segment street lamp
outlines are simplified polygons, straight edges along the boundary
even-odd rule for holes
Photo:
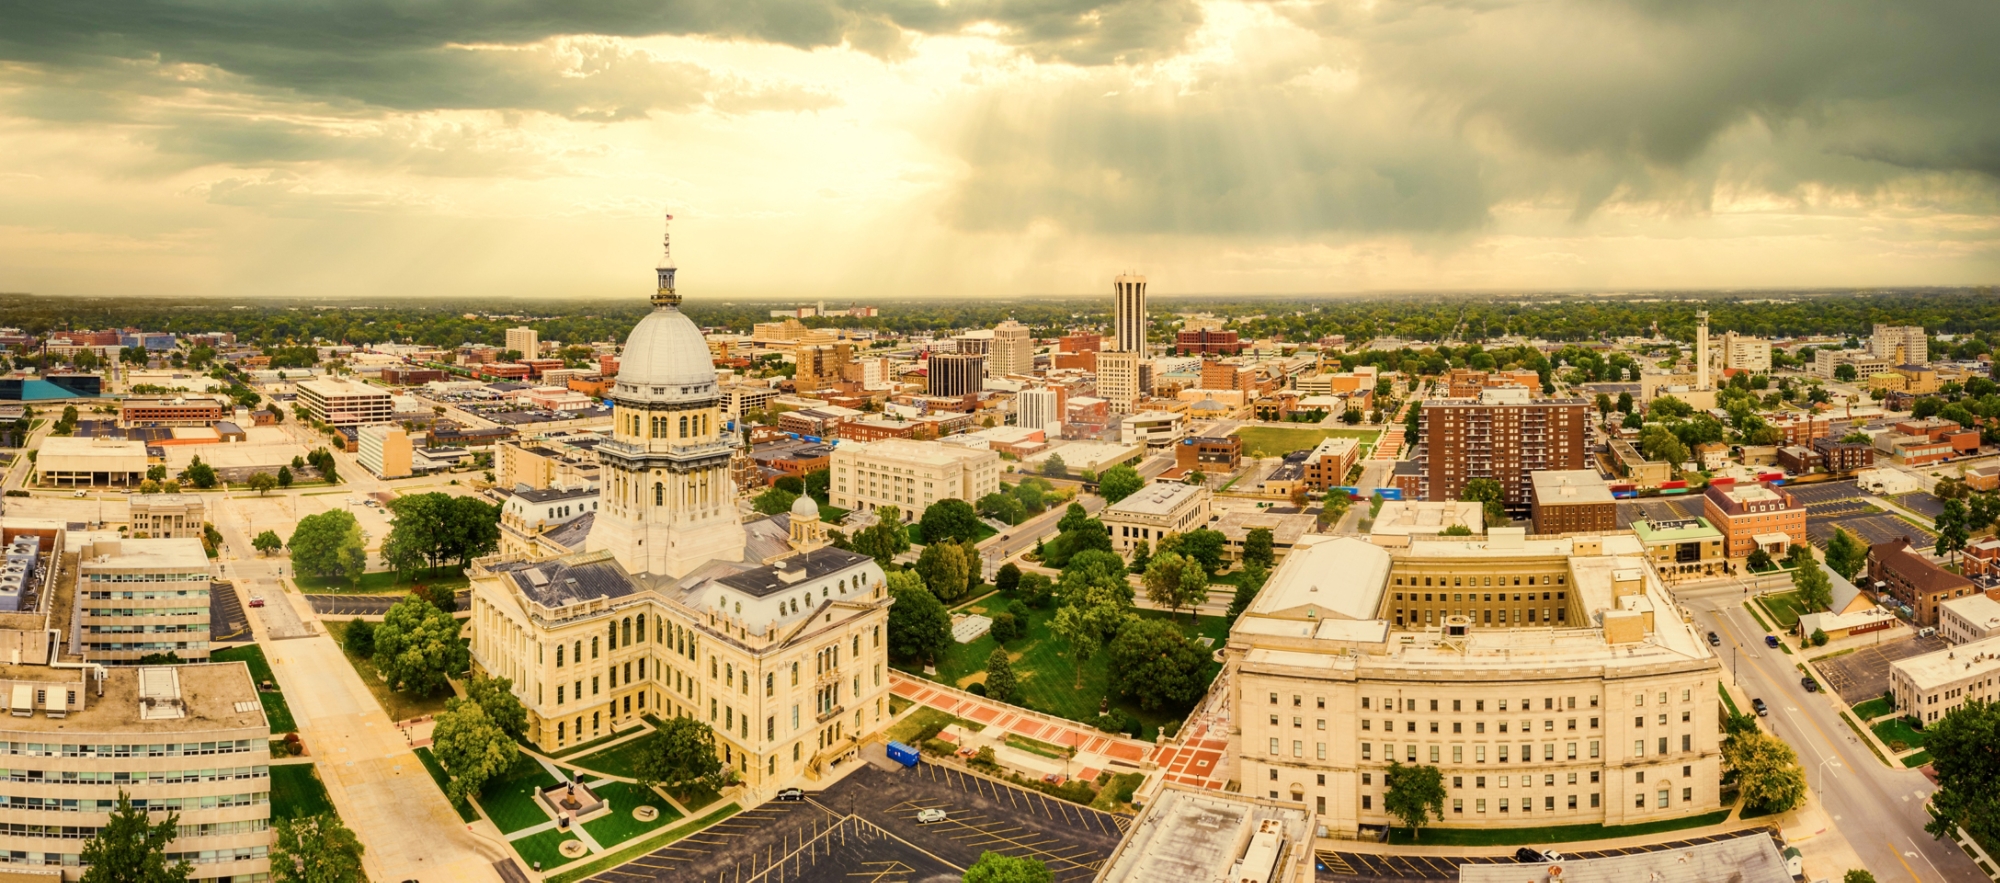
[[[1826,757],[1821,760],[1817,767],[1817,771],[1819,780],[1819,796],[1823,804],[1824,801],[1824,779],[1826,767],[1830,764],[1837,763],[1836,757]]]

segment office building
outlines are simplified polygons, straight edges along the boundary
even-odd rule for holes
[[[1936,626],[1939,622],[1939,608],[1943,602],[1980,593],[1979,588],[1969,579],[1932,562],[1912,548],[1909,538],[1900,537],[1890,542],[1871,544],[1867,558],[1866,574],[1873,591],[1887,594],[1913,611],[1912,620],[1920,626]]]
[[[1029,375],[1034,374],[1035,340],[1030,327],[1010,319],[999,324],[993,331],[992,343],[987,369],[992,375],[1001,376],[1012,374]]]
[[[1953,645],[1959,645],[2000,635],[2000,593],[2000,589],[1988,589],[1973,594],[1941,601],[1938,606],[1938,635]],[[1994,541],[1988,540],[1990,546]]]
[[[1234,355],[1240,353],[1244,347],[1235,331],[1215,330],[1190,330],[1184,329],[1176,332],[1175,353],[1182,355]]]
[[[1926,335],[1922,326],[1896,326],[1879,324],[1874,325],[1870,341],[1869,352],[1872,356],[1893,366],[1910,365],[1922,365],[1929,362]]]
[[[521,359],[536,359],[540,353],[539,337],[536,328],[524,327],[509,328],[505,333],[505,350],[519,351]]]
[[[1490,528],[1486,538],[1416,538],[1406,547],[1385,548],[1354,537],[1303,536],[1232,630],[1226,648],[1237,779],[1243,794],[1301,805],[1339,838],[1390,825],[1382,777],[1391,763],[1436,765],[1445,784],[1443,827],[1519,827],[1576,824],[1624,825],[1700,816],[1720,808],[1719,661],[1694,627],[1682,621],[1635,536],[1627,533],[1528,540],[1520,528]]]
[[[209,657],[211,563],[199,538],[102,540],[80,546],[78,586],[84,651],[89,660],[111,664],[134,664],[148,654],[172,652],[185,661],[203,661]]]
[[[985,355],[953,353],[932,353],[926,360],[927,377],[926,392],[933,396],[963,396],[976,394],[984,390]]]
[[[149,465],[146,443],[106,437],[46,436],[39,443],[39,453],[34,465],[41,484],[50,486],[79,487],[98,485],[133,487],[141,484]]]
[[[855,759],[858,747],[887,724],[886,591],[882,572],[872,559],[830,547],[812,499],[802,497],[787,514],[744,524],[737,514],[728,437],[720,434],[715,376],[701,332],[679,309],[675,263],[667,251],[658,263],[654,310],[629,335],[613,396],[613,437],[597,446],[606,476],[584,551],[553,558],[499,555],[477,560],[472,566],[471,651],[478,672],[511,679],[529,714],[525,740],[547,752],[641,726],[645,715],[698,718],[714,728],[717,758],[743,782],[747,799],[762,800],[777,787]]]
[[[950,338],[950,351],[968,355],[987,355],[991,352],[996,334],[990,330],[981,329],[958,334]]]
[[[1524,865],[1509,863],[1469,863],[1458,866],[1458,883],[1641,883],[1711,883],[1716,880],[1731,883],[1793,883],[1796,879],[1774,837],[1759,834],[1696,842],[1658,850],[1602,853],[1590,858],[1565,858],[1561,862]]]
[[[1133,413],[1144,390],[1141,381],[1141,354],[1129,351],[1098,352],[1096,378],[1097,396],[1105,402],[1110,413],[1120,415]]]
[[[1199,436],[1180,439],[1173,447],[1175,458],[1175,469],[1183,474],[1199,471],[1214,475],[1226,474],[1234,471],[1240,466],[1242,453],[1242,442],[1240,437],[1233,435],[1223,436]]]
[[[1463,528],[1470,536],[1484,533],[1484,516],[1482,503],[1470,501],[1434,501],[1384,500],[1377,511],[1368,534],[1379,543],[1388,544],[1382,538],[1403,538],[1437,536],[1454,528]]]
[[[1725,554],[1732,559],[1743,559],[1760,547],[1774,559],[1783,557],[1791,545],[1807,542],[1806,526],[1807,510],[1782,488],[1761,484],[1712,484],[1703,495],[1704,516],[1725,536]]]
[[[1054,434],[1060,434],[1064,396],[1061,389],[1044,387],[1023,390],[1016,395],[1013,401],[1016,414],[1016,425],[1025,428],[1042,430]]]
[[[992,451],[930,441],[891,438],[869,443],[842,443],[835,448],[831,456],[830,504],[850,510],[866,509],[871,511],[885,505],[894,505],[913,521],[932,503],[944,499],[958,499],[972,503],[989,493],[997,492],[1001,468],[999,455]]]
[[[305,408],[311,418],[338,427],[394,422],[394,409],[391,392],[357,381],[333,378],[306,380],[297,384],[298,403]]]
[[[854,362],[853,345],[849,343],[802,345],[793,349],[796,367],[793,379],[795,388],[802,392],[815,390],[834,385],[842,381],[844,368]]]
[[[1891,373],[1900,362],[1876,356],[1869,350],[1844,350],[1828,348],[1815,350],[1812,374],[1828,380],[1836,379],[1837,368],[1842,365],[1850,365],[1856,370],[1855,380],[1865,382],[1873,376]]]
[[[1724,369],[1737,369],[1758,373],[1768,373],[1771,368],[1771,343],[1767,340],[1730,331],[1724,333],[1721,352]]]
[[[129,503],[129,520],[132,537],[140,539],[202,539],[205,519],[205,507],[201,496],[194,494],[151,494],[131,496]]]
[[[1538,471],[1587,469],[1584,448],[1590,409],[1583,399],[1531,400],[1524,389],[1486,389],[1479,400],[1461,399],[1428,400],[1422,404],[1417,439],[1423,446],[1418,459],[1423,471],[1422,498],[1428,500],[1460,500],[1467,482],[1477,478],[1495,479],[1502,487],[1509,510],[1530,510],[1533,498],[1532,474]]]
[[[1608,485],[1594,469],[1540,471],[1532,474],[1533,498],[1531,513],[1535,534],[1551,534],[1612,531],[1618,528],[1615,503]]]
[[[1185,533],[1208,525],[1212,495],[1205,486],[1171,482],[1156,482],[1145,486],[1136,492],[1102,510],[1099,517],[1110,533],[1113,548],[1122,554],[1130,554],[1138,543],[1144,542],[1153,548],[1165,535]]]
[[[1119,352],[1132,353],[1143,355],[1146,351],[1147,315],[1146,298],[1146,277],[1139,275],[1124,274],[1114,278],[1114,334],[1113,349]]]
[[[1953,710],[1971,701],[1993,702],[2000,697],[2000,638],[1988,637],[1921,655],[1890,662],[1890,691],[1898,717],[1914,716],[1925,726],[1935,724]]]
[[[195,427],[210,426],[228,416],[221,401],[212,398],[178,396],[174,397],[137,397],[125,399],[120,408],[120,421],[127,426],[174,426]]]
[[[1631,530],[1638,536],[1655,568],[1665,582],[1671,583],[1686,579],[1716,576],[1724,573],[1728,563],[1725,551],[1726,541],[1724,535],[1702,518],[1690,518],[1656,521],[1636,520],[1631,523]]]
[[[1313,491],[1324,493],[1335,487],[1348,486],[1347,477],[1358,461],[1359,441],[1351,437],[1329,437],[1321,440],[1304,461],[1304,483]]]
[[[404,478],[412,474],[413,447],[408,434],[402,427],[390,424],[360,426],[357,431],[358,460],[365,469],[382,479]]]
[[[1233,883],[1307,883],[1313,878],[1312,815],[1295,806],[1276,801],[1199,789],[1170,781],[1150,801],[1096,878],[1094,883],[1159,883],[1163,881],[1229,881]]]

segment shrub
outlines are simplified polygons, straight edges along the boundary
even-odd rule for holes
[[[344,648],[349,654],[358,658],[373,658],[376,623],[363,620],[354,620],[349,625],[344,637]]]
[[[1161,726],[1160,731],[1162,734],[1170,738],[1176,735],[1181,724],[1181,722],[1177,720],[1167,722]]]
[[[1004,644],[1020,638],[1023,634],[1024,630],[1019,619],[1012,612],[1002,612],[994,617],[989,632],[996,642]]]
[[[987,688],[983,682],[975,682],[966,688],[969,693],[983,697],[988,695]]]
[[[948,725],[948,721],[936,720],[926,724],[913,735],[913,741],[921,744],[935,739],[938,734]]]
[[[923,752],[936,756],[947,757],[956,753],[957,749],[954,744],[937,739],[927,739],[922,742],[921,747]]]
[[[1137,736],[1142,726],[1131,714],[1119,709],[1113,709],[1107,713],[1099,715],[1093,724],[1105,732],[1122,733]]]
[[[1824,646],[1829,639],[1826,633],[1821,629],[1816,628],[1810,635],[1810,639],[1814,647]]]

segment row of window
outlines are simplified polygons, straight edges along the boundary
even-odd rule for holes
[[[206,598],[210,593],[205,590],[180,589],[176,590],[127,591],[90,591],[86,597],[91,600],[155,600],[179,598]]]
[[[258,765],[245,767],[176,771],[68,771],[49,772],[40,770],[12,769],[0,769],[0,781],[46,784],[67,784],[88,785],[111,784],[170,784],[263,778],[269,777],[269,766]]]
[[[17,823],[0,823],[0,837],[23,837],[74,840],[88,840],[96,837],[100,830],[99,826],[48,825]],[[177,839],[214,836],[229,836],[269,831],[269,819],[254,819],[243,821],[178,825]]]
[[[188,811],[269,804],[269,792],[255,792],[245,794],[163,798],[130,798],[132,807],[144,811]],[[0,810],[107,813],[116,810],[118,801],[114,799],[53,798],[32,796],[0,795]]]
[[[34,757],[106,758],[192,756],[251,752],[254,748],[269,748],[264,742],[244,739],[184,743],[123,744],[84,744],[0,742],[0,755],[16,755]]]
[[[208,582],[211,577],[207,572],[193,572],[191,573],[166,573],[144,574],[116,573],[87,573],[88,581],[94,583],[119,582]]]
[[[205,605],[191,605],[187,606],[166,608],[85,608],[85,617],[91,617],[182,616],[208,615],[210,609]]]

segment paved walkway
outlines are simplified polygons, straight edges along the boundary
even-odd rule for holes
[[[1228,777],[1225,759],[1228,747],[1226,729],[1204,720],[1197,720],[1173,743],[1157,746],[1151,760],[1160,770],[1165,781],[1217,791],[1224,790]]]
[[[1074,747],[1078,753],[1092,753],[1136,766],[1146,762],[1154,746],[1140,741],[1104,733],[1084,724],[1062,722],[1008,705],[996,703],[944,688],[939,685],[892,672],[890,686],[895,695],[992,727],[1060,746]]]

